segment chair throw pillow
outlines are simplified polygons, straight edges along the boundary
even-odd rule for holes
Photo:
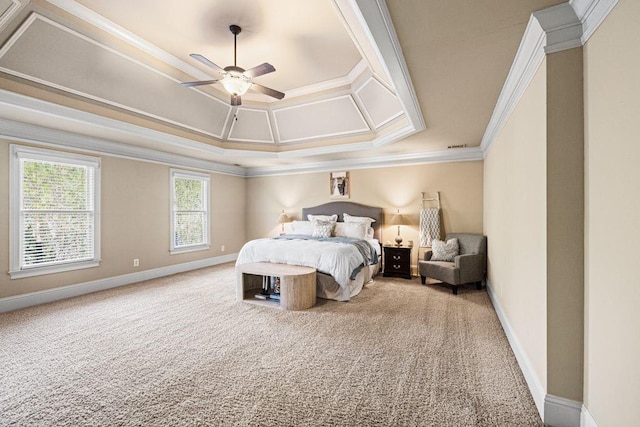
[[[445,242],[440,240],[434,239],[432,242],[432,254],[431,261],[447,261],[452,262],[455,256],[459,255],[459,243],[457,238],[452,238]]]
[[[314,223],[314,228],[312,236],[315,237],[332,237],[333,230],[336,224],[335,222],[327,221],[321,221],[317,220],[312,222]]]

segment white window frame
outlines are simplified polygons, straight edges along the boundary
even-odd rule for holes
[[[100,260],[100,158],[39,148],[23,146],[11,144],[10,171],[10,233],[9,237],[10,245],[10,268],[9,272],[11,279],[15,279],[95,267],[99,266]],[[21,256],[22,252],[21,229],[22,190],[21,159],[49,161],[66,164],[88,166],[93,167],[95,171],[93,192],[94,198],[93,204],[94,208],[94,257],[88,260],[70,261],[51,265],[39,266],[23,266]]]
[[[211,227],[210,214],[210,175],[196,172],[171,168],[170,171],[170,254],[177,254],[196,251],[206,250],[210,249],[210,231]],[[204,234],[205,242],[198,244],[176,247],[175,244],[175,232],[176,228],[175,219],[175,178],[193,179],[202,181],[205,186],[204,194],[205,200],[203,204],[206,210],[206,229]]]

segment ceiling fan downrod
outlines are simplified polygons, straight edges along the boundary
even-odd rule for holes
[[[237,25],[230,25],[229,30],[230,28],[230,30],[234,36],[234,67],[237,67],[237,56],[236,58],[237,52],[237,35],[241,32],[241,28]]]

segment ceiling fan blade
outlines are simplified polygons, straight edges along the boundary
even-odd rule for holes
[[[275,69],[271,64],[267,63],[262,64],[245,71],[244,75],[250,78],[253,78],[262,75],[270,73],[275,71]]]
[[[284,93],[278,91],[255,83],[253,83],[250,89],[252,91],[262,93],[275,98],[279,99],[283,99],[285,95]]]
[[[224,69],[220,67],[203,56],[199,54],[193,54],[193,53],[189,55],[194,59],[195,59],[211,68],[220,73],[224,73]]]
[[[204,81],[184,82],[181,83],[182,86],[187,87],[191,87],[196,86],[213,84],[219,81],[220,80],[208,80]]]
[[[240,106],[241,104],[241,96],[232,94],[231,97],[231,106]]]

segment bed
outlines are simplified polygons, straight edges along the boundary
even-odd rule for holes
[[[318,238],[305,237],[299,234],[300,227],[306,227],[310,224],[303,224],[299,221],[294,221],[286,234],[275,238],[266,238],[253,240],[244,245],[238,256],[236,266],[249,263],[266,262],[306,266],[316,268],[317,272],[317,280],[316,293],[318,297],[340,301],[348,301],[359,293],[365,285],[379,272],[382,258],[380,243],[382,235],[383,209],[376,207],[372,207],[350,202],[339,201],[302,209],[302,220],[307,220],[309,214],[316,218],[334,215],[338,218],[335,231],[344,237]],[[361,222],[360,218],[370,218],[374,220],[368,235],[361,239],[345,237],[338,230],[351,229],[353,222]],[[345,223],[345,213],[349,224]]]

